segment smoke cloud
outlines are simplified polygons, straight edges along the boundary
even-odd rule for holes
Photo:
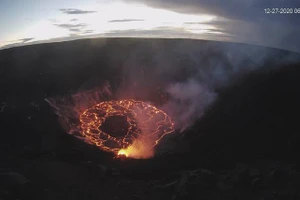
[[[182,132],[192,125],[197,120],[201,118],[215,101],[218,96],[218,90],[228,87],[236,80],[249,73],[256,70],[269,70],[274,69],[278,66],[294,62],[299,58],[293,54],[279,54],[279,51],[255,46],[224,43],[223,44],[211,42],[205,43],[198,45],[193,44],[193,40],[182,40],[169,46],[154,41],[146,46],[137,46],[124,61],[122,67],[122,71],[124,79],[118,91],[118,98],[139,98],[149,100],[153,97],[153,88],[159,87],[169,98],[159,107],[167,113],[174,120],[176,129]]]
[[[98,103],[104,101],[129,99],[142,100],[162,110],[170,116],[175,125],[176,131],[181,133],[185,131],[205,115],[208,110],[218,98],[218,92],[234,83],[248,73],[258,70],[272,70],[283,64],[287,65],[299,61],[299,55],[261,47],[238,44],[188,40],[163,40],[151,39],[145,40],[115,39],[111,40],[106,39],[105,44],[101,43],[101,47],[106,66],[102,66],[98,75],[95,69],[92,82],[88,80],[82,84],[82,90],[76,94],[61,98],[47,99],[48,103],[54,108],[61,119],[62,125],[68,133],[80,137],[80,128],[78,120],[80,113]],[[139,143],[134,143],[129,152],[135,152],[131,156],[137,158],[147,158],[154,155],[154,150],[146,145],[151,144],[158,138],[142,138],[138,138]],[[92,63],[94,58],[89,54],[82,54],[82,60]],[[90,88],[97,85],[95,89],[86,91],[85,84]],[[139,123],[145,121],[141,118],[135,120]],[[140,141],[145,143],[141,149]],[[103,85],[103,79],[108,80]],[[100,77],[103,73],[107,74],[99,78]]]
[[[62,97],[57,97],[49,98],[45,99],[54,110],[56,115],[59,117],[59,121],[63,129],[68,133],[75,136],[81,138],[79,139],[84,139],[80,133],[81,129],[80,126],[79,117],[82,112],[98,103],[106,100],[112,96],[110,83],[106,82],[103,85],[96,88],[84,91],[77,92],[79,93],[66,95]]]
[[[167,91],[172,98],[164,105],[162,109],[168,111],[170,115],[175,117],[176,120],[175,127],[183,131],[188,127],[196,120],[203,116],[207,107],[216,99],[217,95],[214,91],[209,88],[204,84],[201,83],[194,79],[190,79],[186,82],[182,83],[176,83],[166,88]]]

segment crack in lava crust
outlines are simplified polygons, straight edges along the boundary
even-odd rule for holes
[[[112,152],[117,155],[122,155],[127,157],[140,158],[152,157],[148,152],[166,135],[174,131],[174,125],[169,116],[161,110],[145,102],[128,99],[130,100],[108,101],[99,103],[90,108],[85,110],[80,116],[82,134],[88,142],[96,145],[105,151]],[[100,128],[107,118],[115,116],[121,116],[126,118],[129,127],[125,134],[118,136],[110,134],[109,131],[105,132]],[[114,126],[118,126],[118,124],[114,124]]]

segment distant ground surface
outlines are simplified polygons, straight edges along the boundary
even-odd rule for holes
[[[0,199],[187,199],[300,199],[300,169],[298,165],[299,137],[300,89],[300,55],[290,52],[250,45],[190,40],[143,39],[88,39],[68,42],[35,45],[4,50],[0,51],[0,124],[1,128],[0,153]],[[188,81],[191,77],[198,78],[202,83],[210,86],[218,95],[217,100],[206,110],[206,114],[189,129],[175,137],[167,138],[156,149],[163,149],[168,146],[170,151],[161,156],[146,160],[115,160],[112,156],[67,134],[58,122],[57,117],[45,99],[86,90],[109,81],[114,95],[146,100],[158,105],[164,102],[158,94],[167,84]]]

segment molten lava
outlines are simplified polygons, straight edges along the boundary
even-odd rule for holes
[[[96,145],[105,151],[112,152],[118,156],[123,156],[135,158],[148,158],[153,156],[153,148],[165,135],[174,131],[174,125],[168,115],[161,110],[147,103],[130,99],[131,100],[110,101],[102,102],[84,111],[80,116],[82,134],[88,142]],[[111,118],[116,116],[124,118],[128,126],[121,125],[122,118],[109,126],[112,128],[104,128],[110,125],[105,125]]]

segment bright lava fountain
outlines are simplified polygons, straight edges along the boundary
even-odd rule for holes
[[[90,108],[86,109],[80,116],[82,134],[88,142],[96,145],[104,151],[112,152],[118,156],[123,156],[135,158],[147,158],[153,156],[153,148],[165,135],[174,132],[174,125],[169,116],[161,110],[145,102],[128,99],[130,100],[108,101],[99,103]],[[121,125],[118,121],[112,122],[111,128],[107,129],[104,125],[113,117],[122,117],[127,125],[126,127]]]

